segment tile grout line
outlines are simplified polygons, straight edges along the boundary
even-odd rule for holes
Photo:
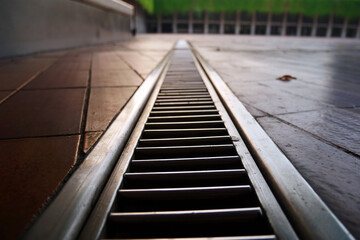
[[[270,115],[266,116],[263,116],[255,118],[258,123],[260,124],[258,120],[259,119],[269,117],[277,120],[284,124],[285,124],[303,132],[324,143],[341,150],[342,151],[355,157],[360,158],[360,155],[352,151],[347,149],[342,146],[336,144],[320,136],[308,131],[307,130],[302,128],[299,126],[295,125],[280,118],[275,115]],[[280,146],[279,147],[280,149]]]
[[[91,58],[91,60],[89,70],[89,75],[83,105],[83,106],[80,129],[80,141],[78,147],[77,156],[76,160],[75,165],[79,164],[83,161],[84,157],[86,154],[83,150],[85,138],[85,134],[87,119],[89,105],[91,89],[92,70],[93,64],[93,59],[94,55],[92,51]]]
[[[78,136],[81,134],[79,133],[71,133],[67,134],[62,134],[46,135],[40,135],[30,136],[18,137],[14,137],[0,138],[0,141],[13,140],[29,139],[34,138],[46,138],[57,137],[74,136]]]
[[[130,69],[134,71],[142,80],[143,83],[145,79],[146,78],[143,78],[139,72],[134,68],[132,67],[130,63],[125,60],[121,55],[117,53],[116,55],[128,65]]]
[[[26,86],[33,80],[42,73],[44,72],[56,63],[58,59],[57,60],[53,62],[53,63],[46,67],[38,71],[34,74],[26,81],[14,90],[6,97],[4,99],[0,100],[0,104],[4,103],[6,101],[21,90]]]
[[[275,119],[285,124],[295,128],[308,134],[316,139],[329,145],[333,147],[337,148],[346,153],[356,157],[359,159],[360,155],[345,148],[344,147],[331,142],[326,139],[322,138],[322,137],[308,131],[298,126],[284,120],[279,117],[278,116],[290,114],[306,112],[318,111],[323,109],[323,108],[308,110],[298,112],[294,112],[278,114],[274,115],[257,108],[250,104],[242,100],[240,100],[238,96],[236,96],[239,100],[240,101],[245,103],[254,108],[263,112],[268,115],[256,117],[253,116],[256,121],[260,124],[258,120],[258,119],[263,118],[270,117]],[[325,109],[335,109],[340,108],[332,105],[330,105],[326,106]],[[228,85],[227,82],[226,85]]]

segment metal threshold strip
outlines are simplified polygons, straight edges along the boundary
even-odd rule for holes
[[[55,200],[33,225],[23,238],[27,239],[200,239],[354,239],[336,218],[256,122],[221,79],[199,54],[184,41],[179,41],[135,94],[85,161],[78,171],[73,175]]]

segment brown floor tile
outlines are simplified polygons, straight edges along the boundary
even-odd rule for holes
[[[16,239],[18,235],[22,232],[33,216],[52,193],[74,164],[77,154],[79,136],[64,136],[62,137],[36,138],[7,140],[0,140],[0,147],[1,156],[0,167],[0,192],[1,196],[0,201],[0,239]]]
[[[86,87],[88,82],[89,76],[89,72],[90,71],[86,70],[66,69],[56,68],[47,70],[38,76],[25,87],[25,89],[38,89],[55,88],[78,87]]]
[[[92,72],[91,85],[92,87],[107,86],[107,87],[114,86],[138,86],[142,83],[142,79],[132,70],[97,70]]]
[[[131,68],[126,63],[126,62],[121,59],[116,53],[110,52],[97,52],[99,53],[94,53],[92,67],[92,69],[96,69],[96,70],[100,69],[105,70],[127,70]]]
[[[99,132],[89,132],[85,133],[84,139],[83,152],[86,153],[87,153],[94,144],[99,138],[103,132],[101,131]]]
[[[84,89],[58,89],[56,90],[43,90],[21,91],[7,101],[0,105],[0,138],[16,138],[54,135],[77,134],[80,132],[80,127],[85,91]]]
[[[135,91],[137,87],[124,87],[120,88],[93,88],[91,89],[89,105],[87,117],[86,131],[101,131],[105,130],[108,125],[113,118],[120,110],[129,99]]]
[[[79,51],[80,52],[71,52],[61,58],[60,60],[64,62],[73,61],[82,62],[86,62],[90,63],[92,59],[92,53],[87,51],[83,52]]]
[[[112,70],[129,70],[130,68],[125,62],[119,59],[111,61],[101,60],[101,59],[99,60],[94,60],[92,66],[93,69]]]
[[[0,68],[0,90],[12,90],[16,89],[36,74],[37,74],[53,63],[54,59],[39,59],[31,58],[33,59],[18,60],[13,63],[10,63]]]
[[[0,102],[9,95],[12,91],[0,91]]]
[[[87,61],[67,61],[61,60],[49,68],[49,70],[70,70],[78,70],[89,71],[91,62]]]
[[[1,72],[0,70],[0,90],[14,90],[16,89],[31,78],[33,76],[37,73],[36,71],[28,70],[24,71],[14,72]]]

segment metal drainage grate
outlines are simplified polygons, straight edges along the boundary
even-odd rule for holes
[[[227,236],[238,237],[250,236],[255,239],[275,239],[274,234],[266,217],[263,212],[249,179],[230,137],[209,93],[196,68],[189,50],[176,50],[162,86],[135,150],[129,168],[125,174],[123,183],[117,194],[116,201],[106,223],[104,238],[183,238],[206,237],[223,237]]]

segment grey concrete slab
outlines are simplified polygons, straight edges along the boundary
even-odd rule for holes
[[[360,116],[357,114],[347,110],[330,108],[331,109],[324,109],[316,111],[303,112],[290,114],[279,115],[278,117],[323,139],[349,151],[360,155]]]
[[[267,116],[267,113],[264,112],[248,104],[244,103],[244,105],[249,112],[250,112],[252,116],[256,118],[259,117]]]
[[[257,119],[261,125],[270,136],[314,189],[337,216],[355,236],[360,236],[360,229],[357,227],[360,220],[360,159],[343,151],[339,151],[336,147],[329,145],[305,132],[282,122],[271,117],[265,117]]]
[[[319,86],[302,81],[292,80],[290,82],[276,81],[275,79],[269,83],[272,87],[277,88],[290,93],[304,97],[308,99],[312,99],[320,102],[326,104],[328,104],[339,107],[351,107],[360,106],[360,92],[354,93],[332,87],[325,87]]]
[[[303,97],[288,93],[275,88],[272,88],[266,85],[259,83],[253,83],[243,84],[235,82],[229,82],[228,84],[230,88],[234,91],[235,95],[242,101],[250,105],[255,107],[264,112],[271,114],[282,114],[286,113],[307,111],[311,110],[320,109],[324,107],[324,105],[316,101],[311,100]]]
[[[360,112],[355,108],[359,105],[360,87],[360,69],[359,65],[360,53],[360,42],[356,40],[295,38],[259,37],[236,37],[222,36],[200,37],[190,36],[192,43],[224,79],[241,101],[268,114],[268,116],[257,118],[264,128],[285,153],[296,167],[340,219],[356,237],[360,237],[359,230],[359,192],[360,174],[358,153],[359,147],[359,126]],[[275,79],[283,75],[292,75],[298,79],[288,82],[282,82]]]
[[[45,136],[75,134],[79,134],[85,94],[85,89],[53,89],[49,90],[41,90],[21,91],[0,105],[0,139]]]

